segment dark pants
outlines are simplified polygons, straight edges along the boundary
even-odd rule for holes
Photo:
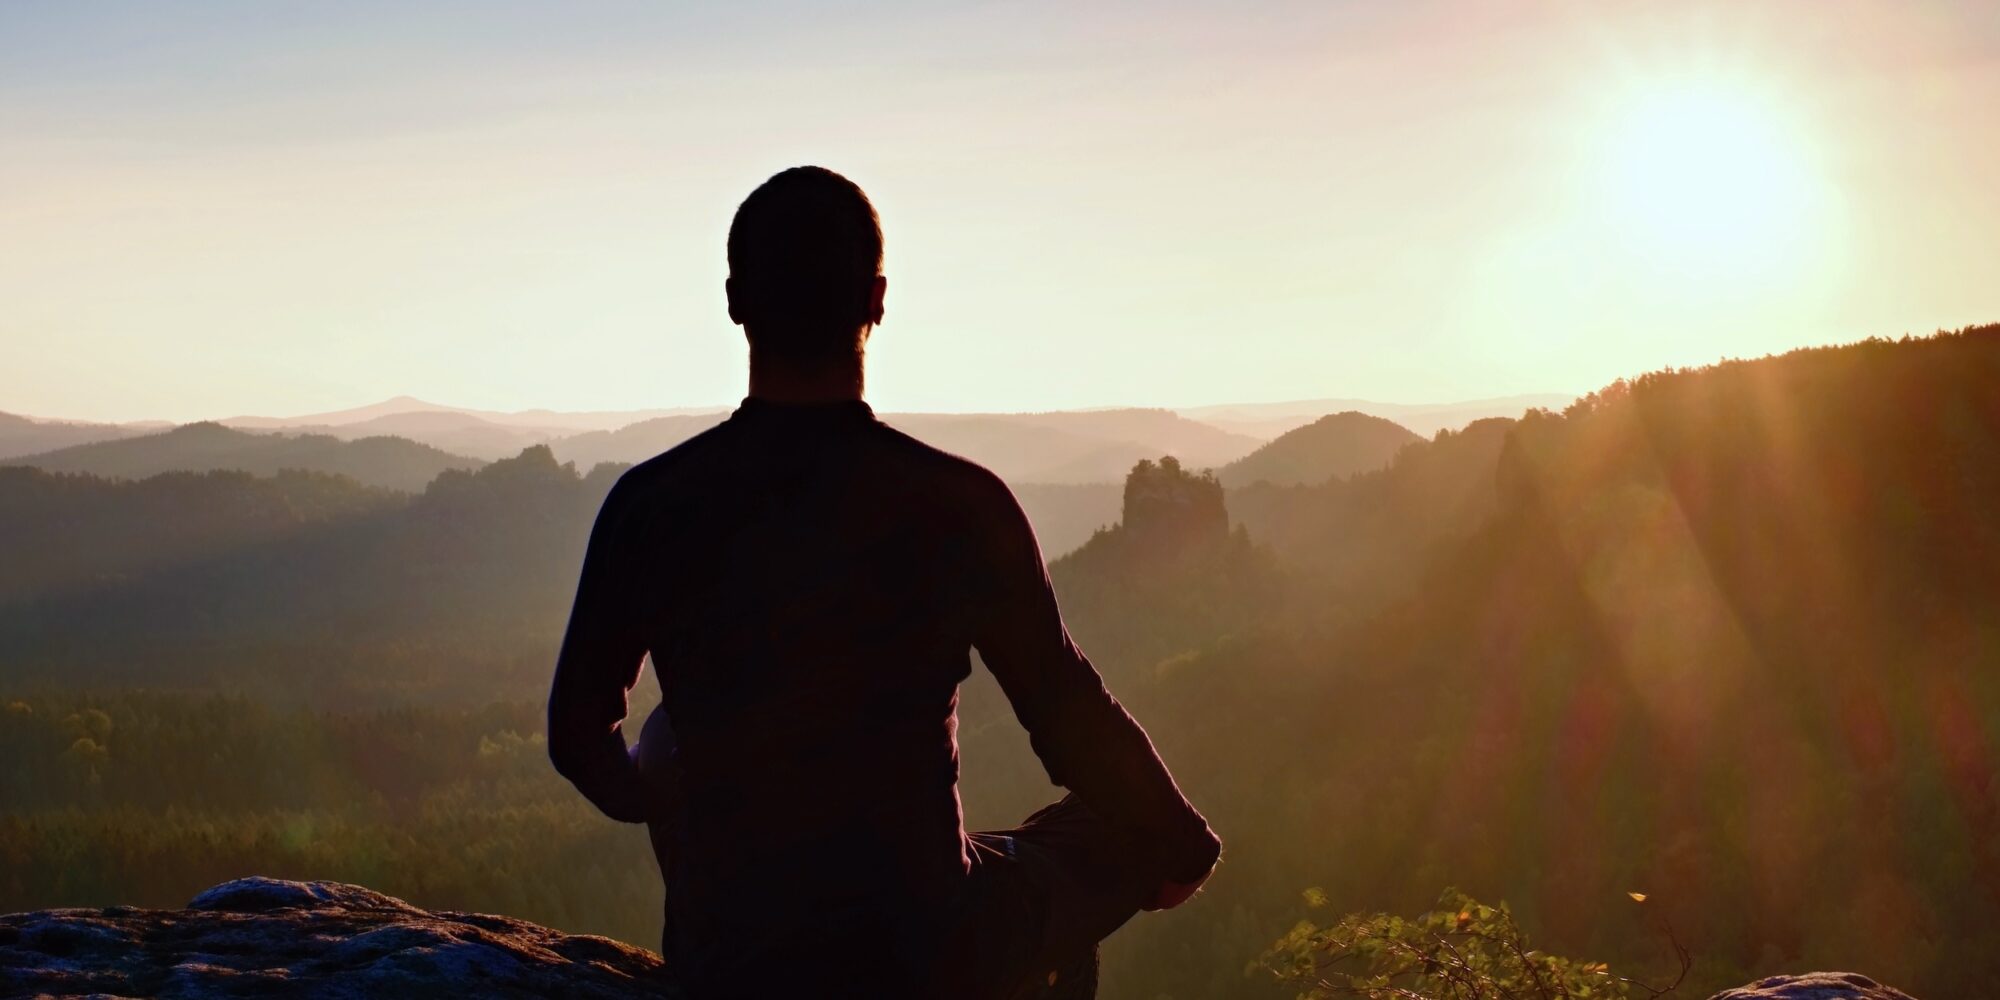
[[[1097,945],[1136,913],[1157,888],[1130,865],[1135,853],[1082,801],[1070,795],[1033,813],[1017,829],[969,834],[972,868],[946,922],[933,970],[937,996],[1006,999],[1033,997],[1088,998],[1095,995]]]
[[[912,905],[902,921],[895,970],[852,975],[834,972],[838,956],[811,957],[812,946],[777,962],[786,987],[817,997],[908,997],[913,1000],[1083,1000],[1095,997],[1098,944],[1148,903],[1157,886],[1131,865],[1136,853],[1099,816],[1073,794],[1033,813],[1016,829],[968,834],[969,872],[943,906]],[[692,1000],[707,1000],[707,996],[769,996],[774,984],[751,985],[738,975],[697,988]],[[808,935],[838,950],[835,936]],[[833,981],[815,982],[814,970],[825,970]],[[655,850],[666,849],[655,828]]]

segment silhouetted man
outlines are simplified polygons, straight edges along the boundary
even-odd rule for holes
[[[1221,845],[1065,630],[1032,529],[1010,491],[992,472],[886,427],[862,400],[864,343],[883,314],[882,237],[874,209],[857,185],[824,168],[799,167],[773,176],[739,206],[728,237],[728,311],[750,342],[750,394],[724,423],[628,471],[610,492],[595,523],[549,703],[549,749],[556,768],[609,817],[648,824],[667,888],[663,953],[692,996],[1004,997],[1088,994],[1095,981],[1096,944],[1139,910],[1171,907],[1189,898],[1214,868]],[[1071,792],[1012,831],[965,834],[957,794],[956,700],[974,648],[999,681],[1051,778]],[[631,753],[620,731],[630,691],[651,653],[664,701]]]

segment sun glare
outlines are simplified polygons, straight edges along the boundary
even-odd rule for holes
[[[1598,153],[1601,188],[1597,215],[1616,229],[1622,245],[1659,265],[1681,271],[1762,271],[1804,250],[1813,222],[1814,178],[1809,168],[1807,144],[1791,117],[1768,95],[1749,85],[1707,81],[1657,84],[1641,88],[1616,104],[1603,128]]]

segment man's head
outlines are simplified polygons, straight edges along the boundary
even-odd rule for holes
[[[854,357],[872,326],[881,320],[886,282],[881,275],[883,241],[878,218],[866,195],[849,179],[821,167],[805,166],[782,171],[754,190],[737,209],[728,237],[729,278],[726,286],[731,320],[743,326],[754,350],[772,359],[811,365]]]

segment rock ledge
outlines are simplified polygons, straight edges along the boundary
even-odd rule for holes
[[[329,1000],[454,996],[507,998],[557,997],[593,1000],[642,996],[673,998],[659,955],[605,938],[564,933],[505,916],[427,910],[360,886],[325,881],[303,882],[253,877],[224,883],[197,895],[184,910],[151,910],[120,906],[97,909],[62,909],[0,915],[0,996],[205,999],[246,997],[325,998]],[[1819,973],[1769,978],[1717,994],[1710,1000],[1913,1000],[1909,995],[1854,973]]]
[[[336,998],[449,996],[605,998],[668,994],[660,956],[604,937],[565,934],[525,921],[495,915],[428,911],[366,888],[334,882],[300,882],[254,877],[221,884],[196,896],[183,911],[127,908],[49,910],[0,916],[0,995],[209,998],[254,996]]]
[[[1794,976],[1776,976],[1717,994],[1709,1000],[1914,1000],[1909,995],[1899,990],[1879,984],[1865,976],[1852,973],[1817,972]]]

